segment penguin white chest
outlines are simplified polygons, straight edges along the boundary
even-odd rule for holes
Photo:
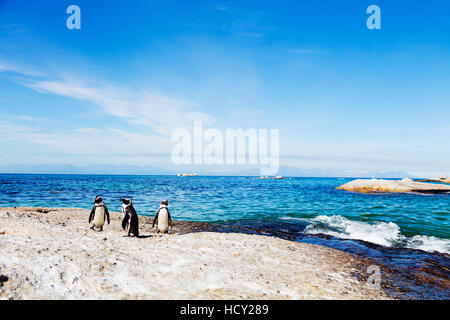
[[[122,213],[122,220],[123,220],[126,214],[126,211],[127,205],[123,204],[122,207],[122,211],[121,209]]]
[[[103,226],[105,221],[105,209],[103,206],[99,206],[95,208],[94,220],[93,218],[92,224],[93,226],[98,228]]]
[[[158,218],[158,230],[162,233],[166,233],[169,227],[169,217],[168,210],[164,208],[163,208],[159,211]]]

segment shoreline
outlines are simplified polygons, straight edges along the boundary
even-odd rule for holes
[[[322,246],[260,235],[214,232],[211,224],[181,221],[174,221],[174,227],[170,235],[158,235],[151,228],[152,217],[139,216],[142,238],[127,238],[120,226],[121,213],[111,212],[111,225],[105,225],[105,232],[93,232],[86,221],[90,210],[47,208],[0,208],[0,274],[8,278],[0,288],[0,298],[5,299],[388,299],[392,298],[381,289],[375,289],[368,284],[367,268],[376,262],[363,259],[352,254]]]

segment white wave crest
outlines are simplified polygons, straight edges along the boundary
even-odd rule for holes
[[[419,235],[409,238],[401,234],[400,228],[397,224],[390,222],[389,223],[383,222],[368,223],[359,221],[352,221],[338,215],[328,216],[321,215],[311,220],[309,224],[304,231],[309,234],[324,234],[334,236],[339,238],[348,239],[361,240],[389,247],[394,246],[402,246],[413,249],[418,249],[431,252],[435,251],[450,254],[450,240],[437,238],[430,236],[423,236]]]
[[[278,218],[281,220],[290,221],[308,221],[307,219],[303,218],[295,217],[286,216]]]
[[[444,253],[450,254],[450,240],[442,239],[431,236],[416,235],[411,238],[407,239],[407,246],[408,248],[424,250],[425,251],[436,251]]]

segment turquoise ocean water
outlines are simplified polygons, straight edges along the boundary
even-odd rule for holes
[[[122,197],[131,197],[138,214],[154,216],[161,200],[168,198],[172,216],[176,220],[182,220],[214,223],[221,226],[229,226],[231,231],[254,232],[283,237],[287,239],[319,244],[376,259],[406,275],[402,282],[410,291],[409,278],[419,269],[433,279],[437,277],[440,281],[415,285],[410,297],[450,298],[449,278],[450,258],[450,194],[431,195],[413,194],[361,194],[337,190],[335,188],[353,179],[341,178],[294,178],[279,180],[262,180],[249,177],[201,177],[97,175],[37,175],[1,174],[0,179],[0,207],[73,207],[91,209],[95,195],[101,195],[110,211],[120,211]]]
[[[308,234],[321,233],[343,238],[359,239],[387,246],[395,246],[450,253],[450,194],[432,195],[410,194],[358,194],[334,189],[351,180],[338,178],[297,178],[278,180],[261,180],[248,177],[206,177],[87,175],[0,175],[0,206],[78,207],[90,209],[95,195],[101,195],[110,209],[120,211],[120,198],[126,196],[131,197],[139,215],[153,215],[162,199],[169,199],[171,211],[175,219],[208,222],[248,222],[256,225],[260,222],[275,222],[288,225],[295,225]]]

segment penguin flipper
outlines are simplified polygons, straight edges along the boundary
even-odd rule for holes
[[[173,224],[169,209],[167,207],[168,217],[169,226],[172,228]]]
[[[105,213],[107,220],[108,224],[110,224],[110,217],[109,212],[106,206],[105,207]]]
[[[92,223],[90,222],[94,219],[95,213],[95,206],[94,206],[91,211],[89,217],[89,223]]]
[[[135,237],[139,237],[139,225],[138,216],[136,215],[132,215],[131,217],[130,215],[129,226],[129,233],[132,233]]]
[[[158,210],[155,217],[153,221],[152,227],[153,229],[158,220],[159,210]]]
[[[127,224],[130,218],[131,217],[127,214],[126,214],[123,219],[122,222],[122,226],[123,230],[126,230]]]

